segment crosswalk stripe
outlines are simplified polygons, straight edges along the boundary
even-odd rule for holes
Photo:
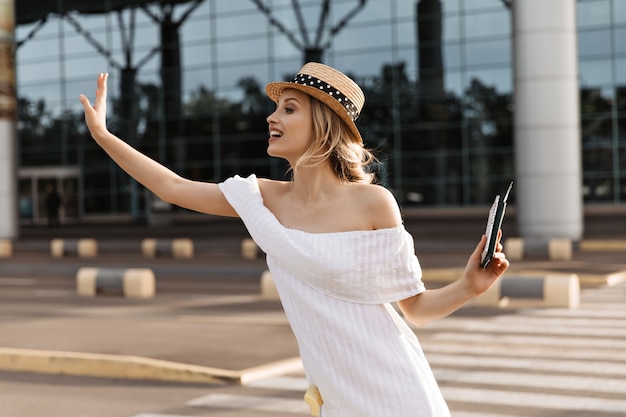
[[[527,316],[522,315],[518,316],[513,316],[505,318],[501,317],[497,317],[490,320],[492,322],[506,324],[508,325],[513,324],[517,325],[522,324],[533,327],[533,326],[552,327],[550,326],[585,328],[603,328],[607,330],[613,330],[617,329],[624,330],[624,323],[623,318],[598,318],[570,317],[565,318],[561,317],[537,316]]]
[[[626,350],[626,340],[607,338],[561,337],[556,338],[547,336],[529,335],[508,335],[504,330],[502,333],[487,339],[485,334],[481,334],[477,333],[467,334],[452,332],[438,332],[428,338],[439,341],[484,344],[486,340],[490,340],[492,344],[497,340],[498,344],[516,345],[545,346],[554,347],[558,346],[570,348],[587,348],[587,347],[612,349],[619,350]]]
[[[517,392],[498,390],[492,390],[469,388],[443,387],[442,392],[447,401],[452,402],[478,403],[481,404],[492,404],[530,408],[569,411],[584,411],[622,413],[626,410],[626,400],[587,397],[578,395],[574,396],[548,394],[540,393]]]
[[[530,316],[537,317],[555,317],[567,319],[574,318],[603,319],[626,319],[626,309],[621,308],[608,310],[602,309],[590,309],[586,308],[582,309],[567,309],[551,308],[549,309],[527,309],[519,311],[518,313],[520,317],[526,317]],[[513,318],[518,316],[507,316],[498,317],[497,319],[506,321],[507,318]]]
[[[2,286],[6,285],[7,286],[32,286],[36,285],[37,281],[35,279],[25,278],[0,278],[0,285]]]
[[[562,413],[583,412],[599,417],[622,416],[626,407],[626,303],[616,304],[616,298],[605,298],[609,303],[593,303],[595,295],[587,295],[584,306],[577,310],[561,309],[523,309],[511,314],[482,317],[454,316],[435,322],[416,332],[444,396],[450,406],[453,417],[524,417],[528,415],[548,415],[557,410]],[[307,379],[300,372],[286,376],[278,376],[258,381],[231,392],[217,392],[188,401],[186,405],[203,414],[202,408],[229,409],[270,412],[277,416],[290,413],[308,415],[309,409],[301,398],[308,387]],[[132,417],[183,417],[169,414],[140,414]]]
[[[293,413],[306,413],[310,411],[304,400],[287,399],[279,397],[245,395],[235,395],[219,393],[213,393],[187,402],[186,405],[194,407],[209,407],[229,409],[240,409],[272,412]]]
[[[526,417],[524,416],[508,414],[493,414],[478,412],[457,411],[457,412],[452,413],[452,417]]]
[[[626,392],[626,380],[605,377],[571,376],[539,374],[529,374],[509,372],[471,371],[464,371],[434,368],[435,377],[440,384],[448,383],[471,385],[494,385],[514,387],[524,387],[552,389],[565,389],[573,391],[584,391],[588,393],[609,394],[620,394]],[[250,387],[303,392],[308,388],[308,383],[304,377],[277,377],[253,383]]]
[[[544,334],[568,336],[607,337],[622,337],[626,338],[626,326],[612,327],[602,327],[601,321],[597,323],[597,326],[591,327],[581,327],[573,325],[569,326],[564,322],[557,325],[544,324],[540,321],[533,323],[526,324],[511,322],[495,322],[487,320],[482,321],[468,320],[444,320],[432,326],[433,329],[442,330],[449,330],[490,333],[517,333],[528,334],[530,333],[539,335]]]
[[[617,376],[626,377],[626,364],[622,363],[606,362],[598,362],[600,361],[589,362],[565,360],[543,359],[508,357],[497,357],[487,356],[478,358],[465,356],[432,353],[427,357],[432,366],[451,367],[468,367],[472,369],[483,368],[521,369],[526,372],[530,371],[551,372],[561,372],[577,374],[598,374],[608,376]]]
[[[564,350],[558,345],[553,348],[542,346],[530,346],[526,345],[518,346],[509,346],[503,347],[499,345],[471,344],[472,343],[456,344],[449,344],[430,341],[426,340],[422,345],[424,350],[428,356],[430,352],[452,354],[486,356],[492,355],[499,356],[516,356],[538,358],[574,359],[592,361],[619,361],[626,362],[626,351],[599,349],[580,349]]]
[[[487,385],[497,385],[501,387],[518,387],[542,389],[555,389],[575,391],[585,391],[588,395],[592,393],[601,394],[619,394],[626,393],[626,380],[613,378],[599,377],[548,375],[528,374],[508,372],[495,372],[447,370],[435,370],[435,377],[440,384]]]

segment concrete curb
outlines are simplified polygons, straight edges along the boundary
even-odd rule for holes
[[[626,240],[620,239],[585,239],[580,241],[579,247],[581,251],[626,251]]]
[[[140,380],[165,381],[187,383],[214,384],[239,384],[244,385],[271,377],[302,371],[302,363],[299,357],[292,358],[237,371],[174,362],[135,356],[27,349],[7,348],[0,348],[0,370],[37,373]]]
[[[578,274],[580,280],[581,286],[588,287],[609,286],[614,286],[624,282],[626,282],[626,270],[622,270],[607,274],[602,275],[584,274]]]

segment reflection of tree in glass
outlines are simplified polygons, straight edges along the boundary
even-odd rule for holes
[[[495,176],[509,176],[512,172],[512,158],[511,95],[501,93],[477,79],[472,81],[462,97],[448,92],[439,107],[439,113],[434,120],[424,110],[419,93],[419,83],[408,77],[406,63],[401,62],[382,66],[379,75],[365,78],[350,74],[362,86],[367,98],[365,107],[358,124],[368,145],[379,150],[389,185],[403,202],[411,191],[420,193],[423,204],[433,205],[442,199],[447,204],[463,203],[463,187],[471,186],[471,204],[483,203],[483,193],[490,198],[494,187],[499,192],[499,184],[491,179]],[[266,156],[267,116],[275,106],[265,95],[262,83],[253,77],[243,77],[237,84],[243,94],[240,101],[224,98],[202,85],[190,92],[183,106],[187,177],[204,180],[219,180],[234,174],[243,175],[254,172],[261,176],[280,177],[285,173],[279,162]],[[19,128],[21,166],[71,164],[84,166],[84,189],[107,190],[111,187],[108,158],[86,135],[82,113],[67,112],[54,116],[43,100],[34,101],[22,96],[19,107]],[[160,87],[153,84],[138,84],[136,89],[138,126],[134,143],[141,151],[160,161],[172,161],[172,145],[162,146],[163,126],[157,110],[160,97]],[[120,113],[118,97],[111,97],[110,122],[113,132],[119,128]],[[436,181],[446,181],[446,195],[439,195]],[[491,189],[481,188],[480,183],[487,175]],[[108,208],[107,195],[95,206]],[[468,184],[462,184],[463,175],[467,176]]]

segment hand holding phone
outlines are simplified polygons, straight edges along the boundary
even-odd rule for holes
[[[481,255],[481,267],[485,269],[493,257],[496,250],[498,236],[498,232],[501,228],[502,223],[505,213],[508,198],[514,182],[511,182],[504,196],[497,195],[491,207],[489,214],[485,233],[487,240],[485,247]]]

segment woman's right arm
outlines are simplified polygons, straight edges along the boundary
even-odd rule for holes
[[[81,95],[80,100],[84,108],[87,126],[93,138],[121,168],[136,180],[166,202],[199,212],[210,214],[228,216],[237,216],[237,214],[224,197],[217,184],[190,180],[183,178],[159,163],[138,151],[119,138],[109,132],[106,126],[106,115],[107,83],[108,73],[98,75],[96,96],[93,107],[86,96]]]

